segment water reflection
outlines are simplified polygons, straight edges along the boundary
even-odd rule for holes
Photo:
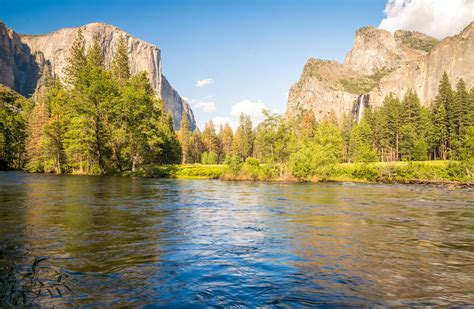
[[[474,201],[472,189],[450,190],[435,187],[338,184],[304,185],[130,178],[33,175],[9,172],[0,174],[0,240],[13,239],[36,255],[51,257],[51,263],[68,271],[72,277],[74,293],[60,299],[41,299],[41,304],[48,305],[137,306],[149,304],[160,305],[186,305],[195,304],[229,306],[286,305],[439,305],[474,304]]]

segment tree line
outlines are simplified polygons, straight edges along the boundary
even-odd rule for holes
[[[235,135],[228,123],[217,130],[212,121],[207,122],[202,133],[197,129],[191,133],[189,129],[189,125],[185,120],[177,134],[182,146],[182,163],[227,164],[234,166],[241,165],[248,160],[274,167],[274,172],[281,175],[287,171],[297,177],[306,177],[315,173],[317,169],[337,163],[346,162],[367,162],[445,160],[462,160],[474,157],[474,89],[467,90],[463,79],[459,79],[454,90],[445,72],[438,86],[438,93],[430,107],[422,107],[416,91],[408,90],[401,100],[392,94],[386,97],[381,107],[367,108],[360,123],[356,122],[351,115],[345,115],[339,122],[333,117],[328,117],[317,123],[312,111],[303,112],[299,117],[291,119],[264,111],[265,118],[254,130],[250,117],[242,114]]]

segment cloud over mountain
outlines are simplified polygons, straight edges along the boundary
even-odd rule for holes
[[[393,33],[396,30],[401,30],[418,31],[440,39],[453,35],[458,33],[474,19],[474,0],[389,0],[384,10],[386,17],[380,24],[379,28],[387,30]]]

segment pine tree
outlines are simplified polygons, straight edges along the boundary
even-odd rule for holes
[[[209,153],[213,152],[217,154],[218,154],[219,150],[219,143],[218,141],[214,123],[210,119],[205,125],[205,126],[203,134],[203,140],[205,147],[205,151]]]
[[[112,73],[115,79],[121,82],[128,80],[131,76],[129,63],[128,50],[127,42],[124,36],[122,34],[119,39],[116,51],[115,51],[112,63],[111,68]]]
[[[201,160],[201,155],[204,151],[204,145],[202,139],[202,135],[198,127],[193,132],[191,136],[191,138],[189,150],[189,157],[190,163],[199,163]]]
[[[47,169],[52,170],[56,173],[62,173],[65,161],[64,148],[64,135],[68,122],[65,111],[68,106],[68,100],[66,91],[62,86],[58,78],[52,80],[52,81],[48,87],[47,98],[49,105],[50,114],[49,121],[44,131],[47,138],[46,141],[46,150],[47,164],[46,162]]]
[[[181,120],[180,128],[178,132],[178,139],[180,140],[182,151],[182,156],[181,163],[183,164],[187,163],[187,158],[189,150],[191,135],[190,126],[189,121],[186,113],[183,109]]]
[[[252,155],[253,151],[253,146],[254,138],[251,118],[247,115],[241,114],[240,119],[239,125],[234,136],[233,149],[233,153],[244,160]]]
[[[181,162],[181,158],[182,150],[174,128],[174,120],[170,111],[166,116],[163,122],[163,126],[161,128],[161,132],[163,140],[162,148],[162,152],[159,163],[168,164],[176,164]]]
[[[352,162],[372,162],[377,161],[377,154],[372,144],[371,139],[371,129],[364,117],[361,122],[357,125],[353,126],[351,134],[350,151],[350,157]]]
[[[434,141],[436,145],[435,155],[434,159],[436,159],[436,156],[441,159],[446,160],[447,156],[447,152],[448,144],[449,133],[446,120],[447,119],[446,112],[444,104],[438,104],[436,108],[434,105],[433,117],[433,121],[432,119],[434,130]]]
[[[232,130],[229,124],[227,123],[226,122],[224,127],[220,132],[220,138],[222,143],[224,159],[230,156],[232,150],[233,136],[234,135]]]
[[[444,126],[447,130],[446,145],[447,151],[451,148],[452,142],[456,137],[456,109],[454,105],[454,95],[448,76],[446,72],[444,72],[438,88],[438,93],[435,99],[435,108],[438,112],[440,105],[443,105],[444,109],[445,117]],[[440,121],[440,119],[437,120]]]
[[[33,109],[31,116],[28,123],[28,137],[26,143],[26,148],[28,159],[28,170],[35,172],[44,172],[44,166],[45,128],[49,121],[49,116],[48,105],[46,100],[42,99]]]
[[[99,67],[104,68],[104,58],[101,47],[100,48],[99,40],[98,36],[95,36],[94,38],[91,46],[87,52],[87,62],[90,67],[90,68],[94,68]]]
[[[343,161],[345,162],[349,162],[350,160],[350,140],[352,128],[354,124],[354,121],[350,115],[344,114],[342,118],[341,133],[341,135],[343,143],[342,148],[343,146]]]
[[[420,101],[416,92],[410,89],[406,92],[401,104],[402,104],[402,109],[401,120],[403,125],[408,124],[412,124],[419,133],[422,128],[422,124],[421,106]]]
[[[455,123],[456,134],[460,137],[464,134],[467,127],[474,125],[474,123],[470,123],[469,114],[473,112],[469,109],[471,108],[469,100],[469,94],[466,88],[466,84],[462,78],[458,82],[456,88],[454,103],[455,108],[456,112]]]
[[[383,130],[383,137],[386,142],[386,145],[388,145],[388,150],[389,154],[387,156],[389,160],[400,160],[399,148],[399,144],[402,114],[402,106],[398,98],[391,94],[384,99],[383,106],[381,110],[381,117],[382,125],[381,130]]]
[[[87,64],[86,52],[85,41],[82,29],[80,27],[77,31],[75,39],[71,48],[70,47],[69,56],[67,60],[67,65],[64,71],[66,75],[66,80],[70,85],[74,85],[76,83],[84,69],[86,68]]]

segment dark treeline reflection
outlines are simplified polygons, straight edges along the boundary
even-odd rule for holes
[[[71,291],[53,299],[47,295],[36,300],[41,305],[139,306],[148,304],[165,305],[288,305],[425,305],[473,304],[474,268],[472,262],[474,255],[473,236],[474,202],[472,189],[451,190],[427,186],[332,184],[284,184],[131,178],[95,176],[56,176],[8,172],[0,174],[0,235],[2,243],[13,242],[34,256],[47,257],[49,265],[64,270],[70,277]]]

